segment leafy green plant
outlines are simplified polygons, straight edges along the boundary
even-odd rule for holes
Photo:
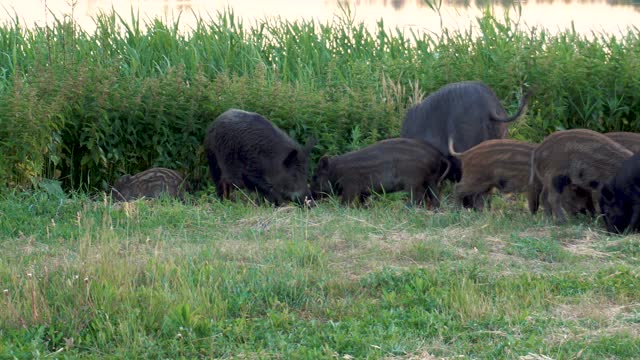
[[[70,18],[55,19],[52,25],[26,29],[18,20],[0,25],[0,157],[0,182],[5,186],[30,187],[43,177],[59,179],[65,189],[102,190],[119,175],[140,171],[152,166],[167,166],[184,172],[196,183],[206,178],[206,166],[201,145],[209,122],[231,106],[263,113],[300,142],[313,135],[321,141],[313,153],[313,160],[326,153],[334,155],[390,137],[397,136],[406,109],[437,88],[454,81],[481,80],[492,87],[510,112],[514,112],[524,91],[535,90],[527,117],[511,126],[512,136],[535,142],[554,130],[579,127],[603,131],[636,129],[640,121],[640,74],[637,54],[640,49],[639,29],[626,29],[617,36],[601,33],[586,36],[569,29],[554,34],[543,28],[525,27],[508,13],[499,19],[487,8],[472,31],[444,29],[441,35],[386,29],[382,19],[374,31],[355,21],[347,7],[331,24],[305,20],[262,19],[249,27],[229,9],[198,21],[190,33],[179,32],[180,23],[152,19],[144,22],[133,12],[129,17],[114,12],[97,15],[95,32],[84,31]]]

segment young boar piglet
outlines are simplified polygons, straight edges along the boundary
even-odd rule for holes
[[[129,201],[144,197],[147,198],[157,198],[163,193],[171,197],[184,198],[185,184],[184,180],[178,172],[165,168],[155,167],[133,175],[125,175],[121,177],[116,181],[111,190],[111,195],[114,200],[119,201]]]
[[[394,138],[381,141],[359,150],[333,157],[324,156],[320,160],[312,180],[312,190],[313,194],[332,193],[341,195],[342,204],[349,204],[359,199],[362,205],[372,192],[387,192],[406,191],[410,193],[412,203],[423,204],[426,196],[433,207],[439,207],[438,192],[438,185],[447,174],[450,166],[448,160],[434,147],[420,140],[403,138]]]
[[[449,153],[460,160],[462,172],[461,181],[455,185],[454,196],[458,204],[471,203],[475,210],[482,210],[484,203],[494,187],[503,193],[519,193],[527,191],[529,196],[528,201],[530,213],[535,213],[538,208],[538,199],[541,188],[537,186],[538,190],[529,192],[529,173],[531,152],[535,149],[536,145],[522,141],[506,139],[487,140],[462,153],[455,152],[453,138],[449,138]]]
[[[552,214],[560,224],[566,220],[562,201],[562,195],[567,186],[571,185],[590,191],[599,190],[602,185],[616,173],[624,160],[630,157],[632,153],[621,145],[601,134],[587,129],[575,129],[556,132],[548,136],[544,140],[531,154],[531,167],[530,182],[534,182],[536,178],[540,181],[547,192]]]
[[[603,186],[600,192],[599,204],[608,231],[614,233],[621,233],[627,231],[636,231],[640,230],[640,154],[636,154],[625,161],[610,182]]]
[[[218,196],[222,199],[227,198],[233,187],[255,190],[273,204],[279,205],[287,199],[300,203],[310,196],[307,179],[309,153],[317,140],[311,139],[304,148],[266,118],[256,113],[231,108],[215,119],[208,129],[204,144],[211,176],[216,186]]]
[[[449,152],[460,160],[462,167],[462,179],[454,188],[454,196],[458,204],[470,205],[476,210],[483,210],[485,203],[490,207],[489,196],[494,188],[503,193],[519,193],[526,192],[529,210],[533,214],[537,213],[541,198],[545,205],[545,212],[551,212],[547,199],[547,192],[543,190],[542,184],[536,178],[533,183],[529,183],[531,154],[537,145],[522,141],[506,139],[487,140],[462,153],[455,152],[453,139],[449,139]],[[572,187],[563,192],[562,198],[563,208],[573,214],[580,212],[584,213],[593,211],[591,194]]]

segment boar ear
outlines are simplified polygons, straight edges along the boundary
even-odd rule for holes
[[[288,154],[286,158],[284,159],[283,163],[285,167],[289,167],[297,160],[298,154],[298,150],[296,149],[292,149]]]
[[[318,163],[318,170],[327,170],[329,166],[329,156],[326,155],[321,157]]]
[[[601,196],[605,202],[612,202],[614,197],[614,194],[612,190],[607,183],[602,187],[601,192]]]
[[[312,136],[313,137],[309,137],[306,144],[304,148],[305,153],[309,153],[314,146],[318,143],[318,139],[317,138]]]
[[[117,179],[114,185],[121,185],[129,183],[132,177],[131,176],[131,175],[126,174],[128,175],[124,175]]]

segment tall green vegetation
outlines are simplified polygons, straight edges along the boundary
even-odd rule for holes
[[[139,171],[152,166],[167,166],[183,171],[193,179],[205,178],[206,167],[201,146],[207,124],[231,106],[262,113],[300,141],[313,134],[321,140],[313,155],[343,152],[383,138],[397,136],[405,109],[445,83],[464,80],[482,80],[491,86],[512,112],[524,90],[531,88],[536,92],[528,118],[514,126],[511,135],[536,141],[549,132],[562,128],[586,127],[600,131],[637,129],[640,117],[640,32],[636,27],[618,35],[594,34],[585,37],[570,29],[556,34],[537,28],[524,28],[507,19],[497,19],[487,11],[474,31],[446,31],[441,35],[408,33],[386,29],[381,19],[375,32],[354,21],[348,11],[333,23],[265,19],[248,27],[229,10],[211,18],[200,18],[192,32],[179,32],[180,24],[156,20],[143,24],[136,15],[126,20],[114,12],[96,17],[96,30],[88,33],[66,18],[46,27],[26,28],[17,19],[0,27],[0,184],[25,187],[42,177],[59,178],[66,188],[101,189],[121,173]]]

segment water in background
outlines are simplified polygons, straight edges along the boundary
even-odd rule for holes
[[[587,35],[594,31],[616,34],[632,26],[640,26],[640,0],[524,0],[520,1],[454,0],[431,0],[431,6],[424,0],[352,0],[347,2],[356,22],[364,22],[372,31],[380,19],[384,19],[385,28],[398,28],[405,31],[441,33],[441,26],[452,29],[467,29],[474,26],[477,18],[487,6],[491,6],[498,18],[502,18],[502,12],[509,11],[512,20],[519,20],[522,25],[543,27],[553,32],[573,27],[579,32]],[[0,22],[13,21],[16,15],[25,26],[42,25],[53,22],[54,17],[72,16],[83,29],[91,32],[95,27],[92,18],[101,12],[109,12],[112,8],[125,19],[130,19],[131,10],[139,12],[141,20],[148,21],[156,17],[172,21],[180,14],[181,29],[188,30],[195,22],[195,16],[207,18],[229,7],[247,24],[266,17],[280,17],[287,20],[314,19],[323,23],[332,21],[345,10],[336,0],[234,0],[230,1],[204,0],[3,0],[0,9]]]

